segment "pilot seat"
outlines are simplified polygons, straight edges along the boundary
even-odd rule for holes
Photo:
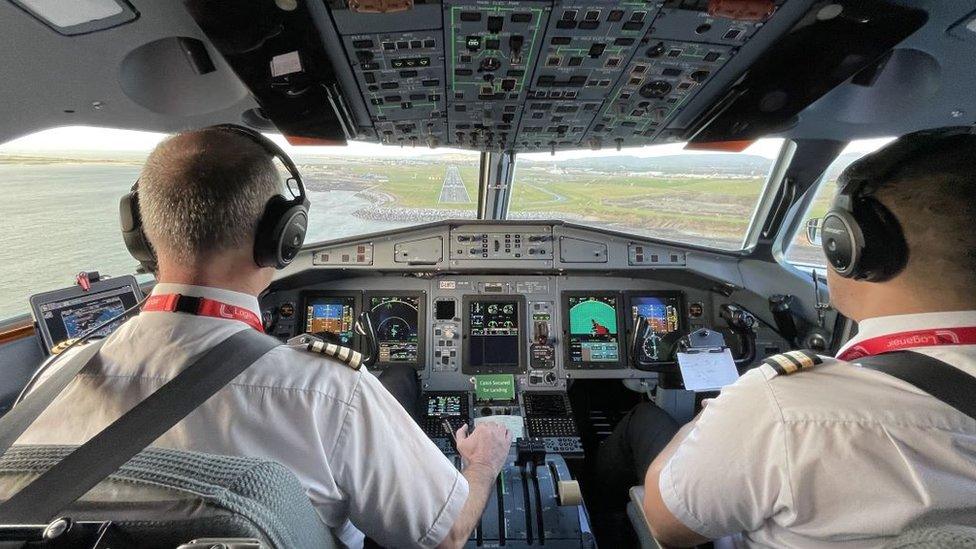
[[[0,527],[0,547],[15,541],[49,542],[50,547],[127,547],[181,549],[218,547],[235,548],[332,548],[337,546],[333,535],[318,517],[297,477],[281,464],[258,458],[222,456],[160,448],[147,448],[63,512],[48,525]],[[21,445],[12,447],[0,459],[0,501],[4,501],[71,453],[74,446]],[[111,542],[105,545],[95,544],[98,539]]]

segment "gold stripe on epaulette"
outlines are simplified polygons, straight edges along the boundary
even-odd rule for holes
[[[800,371],[809,369],[823,362],[816,354],[811,351],[803,350],[799,350],[771,356],[765,359],[763,363],[770,366],[780,375],[790,375]]]
[[[55,345],[51,350],[52,355],[57,355],[61,353],[77,341],[77,338],[69,338]]]
[[[363,358],[361,354],[346,347],[335,344],[330,342],[326,342],[314,336],[306,334],[288,340],[288,345],[299,345],[305,350],[331,357],[345,364],[355,370],[359,370],[362,366],[363,362]]]

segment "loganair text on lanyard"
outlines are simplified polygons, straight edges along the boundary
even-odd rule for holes
[[[201,316],[234,320],[243,322],[252,328],[263,333],[264,329],[260,318],[253,312],[248,309],[206,298],[186,296],[178,294],[151,295],[141,309],[147,312],[181,312]]]
[[[965,327],[919,330],[895,333],[867,339],[859,342],[836,357],[841,360],[850,361],[869,356],[907,349],[937,346],[962,345],[976,344],[976,326],[972,327]]]

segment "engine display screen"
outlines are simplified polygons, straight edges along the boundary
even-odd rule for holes
[[[522,302],[515,298],[509,299],[499,298],[488,300],[471,299],[465,301],[466,327],[466,370],[472,373],[513,372],[519,368],[521,352],[521,330]]]
[[[566,299],[566,306],[568,310],[567,328],[568,336],[568,362],[572,365],[580,366],[589,365],[610,367],[619,364],[622,360],[619,314],[620,310],[619,304],[620,296],[613,294],[603,294],[596,293],[588,295],[571,294]]]
[[[54,301],[42,304],[39,308],[41,318],[51,336],[52,344],[56,345],[65,340],[78,337],[101,324],[118,316],[137,303],[138,299],[132,286],[127,285],[110,290],[59,301]],[[103,337],[115,330],[122,321],[121,319],[103,327],[93,334],[94,337]]]
[[[427,400],[427,417],[460,417],[462,413],[461,395],[428,395]]]
[[[631,319],[635,327],[639,316],[647,320],[646,327],[641,334],[637,334],[638,341],[637,345],[636,360],[642,364],[670,363],[674,361],[678,343],[683,334],[680,321],[682,308],[680,294],[673,293],[656,295],[635,295],[630,298]]]
[[[306,302],[305,321],[305,332],[313,334],[325,333],[333,342],[347,347],[353,343],[355,335],[356,298],[351,296],[316,296],[311,298]]]
[[[379,348],[378,363],[400,363],[417,364],[419,360],[419,350],[420,296],[377,296],[369,298],[369,310],[376,334]]]

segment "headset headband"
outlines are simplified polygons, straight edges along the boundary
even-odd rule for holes
[[[258,223],[254,246],[254,259],[257,265],[264,267],[284,268],[293,260],[300,250],[307,232],[309,202],[301,176],[295,164],[278,145],[255,130],[235,124],[222,124],[201,129],[223,131],[243,136],[259,146],[273,159],[277,158],[290,174],[285,186],[291,197],[278,193],[267,202],[262,216]],[[120,216],[122,235],[127,248],[133,257],[138,260],[146,272],[155,272],[157,265],[156,254],[144,232],[139,207],[138,179],[130,191],[120,199]]]
[[[295,198],[307,203],[305,188],[298,168],[290,158],[276,143],[259,132],[247,127],[231,123],[211,126],[203,129],[213,129],[229,132],[244,136],[260,146],[273,158],[278,159],[285,167],[289,174],[288,182],[295,182],[299,194]]]

